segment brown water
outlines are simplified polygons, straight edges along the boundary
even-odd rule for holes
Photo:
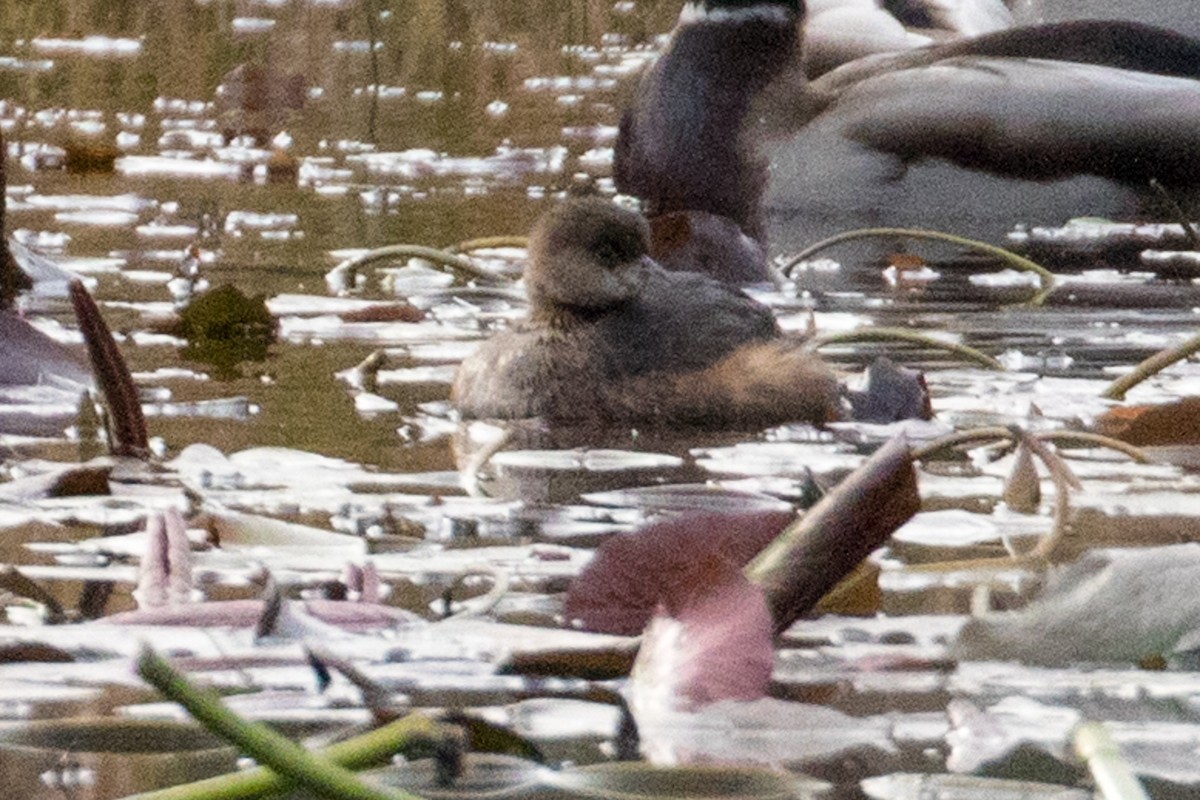
[[[96,270],[96,295],[117,331],[142,331],[169,300],[163,284],[189,243],[198,242],[205,255],[204,273],[214,285],[230,283],[252,294],[325,294],[322,276],[338,259],[332,252],[407,241],[438,246],[481,236],[519,233],[564,192],[589,186],[610,191],[607,160],[620,110],[656,37],[671,27],[680,3],[450,3],[430,1],[391,4],[167,2],[136,8],[98,3],[10,4],[0,10],[0,117],[10,149],[10,228],[85,271]],[[145,377],[142,386],[170,390],[173,400],[244,396],[257,411],[245,421],[155,418],[150,429],[170,453],[196,440],[228,451],[253,444],[289,445],[405,471],[447,466],[445,447],[402,446],[395,435],[398,415],[362,420],[332,373],[355,364],[380,345],[368,335],[330,340],[319,332],[280,342],[265,363],[242,365],[239,378],[181,360],[178,344],[126,343],[124,352],[136,372],[184,366],[209,375],[213,381]],[[800,288],[825,298],[818,310],[845,310],[925,327],[918,313],[964,311],[978,300],[953,279],[919,291],[891,290],[872,268],[808,277]],[[71,174],[47,148],[83,144],[118,145],[117,173]],[[222,78],[240,64],[260,68],[267,76],[257,99],[266,111],[232,109],[236,86],[217,97]],[[394,395],[402,415],[414,413],[416,403],[446,397],[443,383]],[[223,145],[240,130],[290,137],[284,148]],[[299,175],[268,183],[264,167],[272,149],[287,153]],[[82,218],[66,213],[86,205],[122,209],[115,219]],[[192,229],[152,236],[142,225],[155,222]],[[307,94],[284,91],[289,81],[308,86]],[[284,107],[289,96],[304,100],[300,110]],[[115,259],[103,265],[74,259]],[[175,169],[163,156],[183,159]]]
[[[603,3],[523,3],[243,4],[178,2],[136,8],[102,4],[9,5],[0,10],[1,54],[13,60],[0,67],[0,91],[14,187],[32,187],[34,197],[86,195],[103,205],[108,197],[135,195],[143,207],[121,224],[75,224],[56,221],[55,212],[24,206],[10,212],[10,227],[20,235],[69,237],[59,251],[72,258],[117,256],[120,267],[99,274],[99,301],[167,301],[161,283],[130,280],[132,269],[171,271],[179,250],[197,235],[149,238],[133,232],[137,224],[156,220],[202,227],[208,279],[255,293],[324,293],[322,276],[336,261],[329,251],[402,242],[443,245],[484,235],[521,233],[558,192],[595,182],[598,169],[579,162],[588,149],[609,146],[636,55],[675,16],[677,3],[647,4],[625,13]],[[151,426],[173,448],[203,440],[227,450],[252,443],[291,445],[387,465],[409,464],[419,453],[399,453],[392,420],[376,426],[358,421],[331,374],[362,359],[371,346],[341,343],[294,352],[286,343],[275,348],[270,362],[244,370],[246,376],[198,390],[249,397],[262,411],[247,424],[157,420]],[[285,129],[294,140],[287,152],[299,162],[301,177],[278,184],[255,178],[131,174],[119,164],[117,174],[71,175],[55,169],[26,169],[18,154],[85,141],[121,145],[123,157],[154,156],[166,151],[191,161],[212,159],[230,125],[261,126],[272,137]],[[303,109],[243,113],[213,103],[221,77],[241,63],[270,70],[272,86],[294,75],[309,86]],[[135,371],[179,364],[177,346],[125,348]],[[124,39],[99,54],[68,49],[89,34]],[[119,330],[139,327],[142,317],[109,306],[110,322]],[[277,215],[265,234],[235,222],[247,213]],[[225,168],[235,159],[265,162],[268,151],[217,151]],[[418,149],[409,160],[381,156],[378,170],[355,155]],[[72,116],[100,121],[104,130],[91,137],[72,127]],[[383,87],[376,101],[370,87]]]
[[[629,485],[703,480],[795,500],[809,471],[830,485],[860,461],[856,445],[874,434],[851,429],[836,441],[803,425],[703,437],[622,433],[615,445],[669,456],[627,471],[594,468],[548,474],[520,461],[499,462],[484,489],[525,503],[462,497],[444,404],[461,340],[482,337],[492,317],[519,314],[519,304],[425,287],[404,292],[436,316],[421,327],[347,326],[312,313],[281,313],[282,337],[265,361],[239,364],[232,376],[183,356],[181,342],[147,335],[155,316],[171,311],[166,282],[193,241],[202,249],[207,279],[270,297],[304,295],[315,309],[329,297],[323,277],[345,251],[399,242],[444,245],[480,236],[523,233],[542,210],[573,189],[609,190],[607,157],[621,109],[656,41],[673,24],[680,2],[373,0],[311,3],[172,0],[145,3],[73,2],[0,3],[0,120],[9,145],[9,229],[97,281],[94,291],[146,393],[150,431],[167,459],[199,441],[227,453],[272,444],[356,462],[368,468],[344,497],[298,467],[259,466],[217,474],[209,497],[238,507],[326,526],[371,523],[393,512],[422,526],[430,551],[459,535],[475,544],[515,540],[594,542],[670,499],[581,501],[580,492]],[[943,331],[997,354],[1008,353],[1014,375],[962,369],[941,353],[912,350],[904,360],[929,369],[935,407],[948,429],[979,423],[1084,426],[1105,408],[1095,397],[1117,370],[1192,333],[1200,297],[1190,281],[1092,274],[1045,308],[1006,308],[1015,290],[971,284],[967,276],[990,266],[937,250],[939,281],[891,286],[876,263],[847,262],[839,271],[804,273],[797,293],[764,292],[790,331],[803,329],[813,308],[822,332],[871,323]],[[936,639],[923,625],[883,621],[816,624],[796,636],[838,645],[818,654],[792,639],[780,659],[781,679],[793,696],[837,703],[853,712],[944,708],[950,680],[932,668],[903,677],[860,674],[841,645]],[[1192,538],[1191,476],[1167,466],[1129,469],[1088,461],[1082,505],[1094,516],[1094,540],[1126,544]],[[921,474],[928,508],[970,508],[990,530],[977,541],[941,542],[937,524],[910,532],[891,553],[904,564],[1001,551],[998,538],[1029,536],[1029,528],[991,519],[1002,467],[969,475]],[[372,417],[356,411],[353,393],[335,376],[382,347],[396,368],[441,367],[433,378],[413,374],[380,390],[399,407]],[[268,101],[283,101],[296,81],[307,85],[302,108],[244,113],[227,108],[216,87],[242,63],[270,71]],[[1138,251],[1106,234],[1067,249],[1041,248],[1063,273],[1100,268],[1145,269]],[[0,550],[9,561],[49,563],[17,539],[69,540],[97,534],[101,524],[48,503],[37,511],[69,526],[27,525]],[[913,591],[891,585],[883,606],[892,613],[965,612],[970,590],[965,584]],[[394,567],[395,603],[423,611],[453,579]],[[114,172],[62,170],[60,149],[86,142],[119,147]],[[1137,396],[1156,401],[1194,392],[1195,369],[1186,364]],[[30,454],[72,459],[73,442],[8,440],[17,463]],[[121,498],[96,513],[115,525],[145,512],[136,502]],[[275,148],[293,158],[297,174],[269,182],[265,166]],[[229,416],[188,412],[182,402],[227,399]],[[837,364],[855,372],[874,349],[831,351]],[[552,574],[525,587],[542,601],[564,584]],[[237,134],[260,130],[280,143],[263,147]],[[941,769],[928,750],[904,763]],[[1030,525],[1042,533],[1049,523],[1046,504]],[[992,699],[1006,692],[998,679],[979,694]],[[69,322],[65,308],[51,304],[48,315]],[[126,583],[113,604],[129,607]],[[386,484],[413,473],[415,486]],[[258,568],[248,556],[241,577]]]

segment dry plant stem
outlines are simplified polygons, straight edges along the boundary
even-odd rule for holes
[[[640,638],[623,647],[619,646],[603,651],[556,650],[512,653],[498,670],[499,674],[512,674],[592,681],[604,681],[627,677],[637,656]]]
[[[1119,440],[1089,432],[1063,431],[1041,431],[1031,435],[1038,441],[1050,441],[1060,446],[1068,446],[1075,444],[1091,447],[1101,447],[1114,450],[1128,456],[1137,463],[1148,463],[1149,459],[1142,450]],[[1009,428],[994,426],[957,432],[934,440],[915,450],[913,454],[914,461],[926,460],[945,450],[961,445],[1013,438]]]
[[[1149,800],[1146,792],[1122,757],[1117,746],[1101,722],[1085,722],[1075,729],[1073,740],[1076,753],[1087,762],[1097,788],[1106,800]]]
[[[1005,372],[1005,368],[1000,362],[976,349],[962,344],[942,341],[930,336],[909,330],[892,328],[870,328],[861,330],[819,336],[809,341],[806,346],[814,350],[831,345],[865,342],[907,342],[960,355],[989,369]]]
[[[510,427],[505,427],[501,435],[491,442],[486,444],[473,454],[466,465],[460,470],[460,474],[464,476],[465,489],[470,496],[484,496],[484,492],[480,488],[479,474],[495,455],[501,451],[514,438],[514,430]]]
[[[109,410],[112,454],[144,458],[149,454],[149,448],[145,420],[137,391],[130,372],[95,302],[80,280],[70,282],[69,292],[76,317],[85,342],[95,378]]]
[[[492,577],[492,586],[485,594],[460,603],[460,609],[441,621],[481,617],[494,609],[509,592],[511,584],[511,577],[508,571],[486,564],[475,564],[467,567],[465,572],[456,580],[460,581],[467,577],[479,575],[486,575]]]
[[[361,362],[353,368],[353,373],[361,390],[370,393],[375,393],[378,388],[378,373],[388,365],[389,360],[385,350],[380,349],[374,351]]]
[[[483,249],[504,248],[528,248],[528,236],[510,235],[508,236],[497,236],[476,238],[463,241],[446,248],[447,252],[454,254],[465,253]]]
[[[30,600],[45,607],[48,620],[52,622],[62,622],[66,617],[65,610],[57,599],[43,587],[23,574],[16,568],[10,565],[0,567],[0,589],[8,592],[18,597]]]
[[[1042,289],[1028,301],[1029,305],[1040,305],[1055,287],[1055,276],[1039,264],[1002,248],[979,241],[936,231],[899,228],[869,228],[845,232],[822,240],[804,249],[787,260],[779,269],[787,275],[795,265],[829,247],[847,241],[864,238],[887,238],[902,237],[943,241],[988,254],[1000,259],[1007,265],[1017,270],[1033,272],[1039,276]]]
[[[225,706],[214,691],[194,687],[162,658],[146,646],[138,659],[138,674],[169,699],[180,704],[205,727],[269,768],[280,776],[276,778],[283,786],[301,785],[323,797],[333,800],[420,800],[416,796],[404,792],[379,789],[362,782],[350,771],[325,757],[315,756],[263,724],[245,722]],[[172,800],[204,798],[210,800],[248,796],[227,794],[210,795],[176,795]],[[160,793],[155,800],[164,800]]]
[[[466,257],[441,249],[418,245],[406,244],[398,244],[377,248],[341,262],[330,272],[328,278],[337,280],[339,286],[352,287],[358,270],[375,261],[392,258],[421,258],[452,269],[461,277],[468,280],[481,279],[492,281],[501,277],[477,265]]]
[[[306,646],[309,657],[318,661],[328,669],[338,670],[360,693],[364,704],[371,713],[377,724],[395,719],[398,709],[391,702],[391,693],[355,666],[351,660],[340,657],[327,648],[311,644]]]
[[[1152,177],[1149,181],[1150,187],[1165,201],[1181,226],[1192,250],[1200,250],[1200,237],[1195,226],[1189,219],[1187,214],[1175,198],[1158,179]]]
[[[766,267],[770,283],[779,291],[790,291],[788,287],[794,284],[778,267],[768,261]]]
[[[1061,447],[1069,447],[1073,445],[1102,447],[1122,453],[1138,463],[1147,464],[1150,460],[1143,450],[1120,440],[1097,433],[1080,431],[1054,431],[1034,434],[1039,440],[1050,441]]]
[[[1200,350],[1200,336],[1195,336],[1179,345],[1159,352],[1136,365],[1133,370],[1114,381],[1100,394],[1104,399],[1124,400],[1126,393],[1140,383],[1152,377],[1169,366],[1190,356]]]
[[[905,573],[932,573],[989,572],[1027,569],[1036,572],[1044,571],[1051,565],[1047,560],[1028,554],[1021,554],[1009,557],[988,557],[954,560],[911,565],[904,568]]]
[[[1034,436],[1022,430],[1014,430],[1014,435],[1028,447],[1045,465],[1055,485],[1054,525],[1050,534],[1042,538],[1029,556],[1038,561],[1052,561],[1059,552],[1061,544],[1065,537],[1070,508],[1070,489],[1082,490],[1082,485],[1062,459]]]
[[[381,84],[379,66],[379,60],[376,44],[378,40],[376,28],[376,22],[379,11],[375,3],[364,3],[362,7],[369,36],[369,58],[371,82],[371,89],[367,123],[368,135],[368,141],[373,144],[377,142],[376,129],[376,124]]]
[[[1019,442],[1024,442],[1034,454],[1038,456],[1046,466],[1052,476],[1057,476],[1069,487],[1076,490],[1082,490],[1083,486],[1061,457],[1047,447],[1045,443],[1034,434],[1019,428],[1013,428],[1014,439]]]
[[[745,574],[764,591],[777,633],[784,631],[802,614],[810,609],[845,576],[853,571],[862,560],[919,510],[920,502],[910,449],[906,438],[901,435],[892,439],[801,518],[789,526],[745,568]]]
[[[1061,545],[1065,538],[1070,509],[1070,493],[1072,489],[1081,490],[1082,484],[1059,455],[1047,447],[1044,440],[1051,438],[1050,432],[1035,434],[1016,428],[1004,428],[998,426],[967,431],[937,440],[914,455],[915,461],[948,447],[969,442],[1008,439],[1018,443],[1023,442],[1045,465],[1055,485],[1054,524],[1051,533],[1041,539],[1036,547],[1028,553],[1007,559],[974,559],[944,562],[912,569],[918,571],[930,571],[947,572],[961,570],[1022,567],[1044,569],[1060,555]]]
[[[1012,467],[1004,482],[1001,499],[1008,508],[1021,514],[1036,514],[1041,503],[1040,479],[1031,449],[1022,443],[1016,450]],[[1011,555],[1017,554],[1010,546],[1010,540],[1007,534],[1002,534],[1001,541]]]

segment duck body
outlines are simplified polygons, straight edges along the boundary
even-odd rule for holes
[[[85,354],[57,341],[36,327],[17,310],[17,301],[23,292],[47,297],[64,294],[69,273],[6,236],[3,190],[6,185],[5,164],[6,147],[0,136],[0,432],[25,435],[59,435],[69,419],[75,418],[80,395],[93,387],[93,376]]]
[[[0,136],[0,387],[55,386],[77,393],[92,386],[92,375],[85,356],[48,336],[23,317],[17,309],[18,296],[26,292],[45,297],[67,295],[67,284],[74,276],[18,242],[7,238],[3,194],[6,184],[5,158],[7,149]]]
[[[810,81],[805,75],[799,42],[778,49],[775,77],[742,106],[748,113],[704,114],[707,136],[737,143],[732,152],[718,150],[707,169],[726,185],[732,172],[760,192],[745,203],[717,191],[703,210],[731,218],[751,235],[778,248],[790,248],[835,231],[864,226],[922,226],[992,239],[1018,222],[1057,223],[1082,214],[1129,215],[1155,196],[1149,187],[1152,177],[1184,201],[1200,182],[1200,41],[1165,30],[1129,23],[1091,21],[1013,28],[969,39],[860,59]],[[695,171],[676,168],[668,143],[657,131],[687,129],[696,113],[685,99],[696,80],[671,77],[705,70],[703,62],[675,63],[689,50],[680,43],[696,37],[718,48],[732,12],[709,0],[707,16],[695,10],[682,17],[662,58],[652,66],[625,117],[616,148],[615,173],[619,190],[644,198],[650,211],[679,210],[680,198],[703,194],[702,180],[653,195],[645,192],[670,181],[691,182]],[[803,16],[775,3],[762,3],[774,7],[781,32],[797,31]]]
[[[697,272],[736,286],[772,283],[774,279],[767,265],[766,251],[759,241],[747,235],[738,224],[729,218],[701,211],[679,211],[661,214],[650,219],[650,248],[654,260],[665,269],[672,271]]]
[[[1059,224],[1075,216],[1137,217],[1160,199],[1149,184],[1155,179],[1185,205],[1200,185],[1200,81],[1096,65],[1045,60],[974,56],[881,74],[846,88],[829,112],[820,114],[788,139],[763,145],[771,167],[761,207],[772,244],[785,250],[842,230],[858,227],[928,227],[983,238],[999,238],[1016,223]]]
[[[1195,12],[1195,6],[1192,0],[1160,0],[1156,2],[1113,2],[1109,0],[1056,0],[1048,3],[1038,3],[1036,9],[1037,20],[1051,23],[1083,19],[1102,19],[1135,21],[1162,28],[1168,28],[1193,37],[1200,36],[1200,17]]]
[[[48,336],[12,309],[0,309],[0,434],[57,437],[62,435],[63,429],[77,421],[81,396],[90,391],[94,384],[91,371],[84,355]]]
[[[3,346],[3,353],[0,357],[0,387],[44,385],[75,392],[75,397],[92,385],[91,371],[83,354],[64,345],[39,330],[12,309],[0,310],[0,342]]]
[[[805,41],[804,65],[807,77],[814,78],[840,65],[874,54],[896,52],[962,37],[972,37],[1035,21],[1038,9],[1032,0],[889,0],[806,0]]]
[[[718,427],[792,420],[826,421],[838,417],[840,400],[836,379],[818,357],[801,349],[798,342],[783,339],[770,311],[733,287],[696,273],[667,271],[646,257],[649,232],[640,216],[599,200],[569,202],[546,215],[534,229],[526,281],[532,303],[528,319],[491,338],[461,364],[451,397],[464,418],[524,419],[538,417],[554,421],[683,424]]]

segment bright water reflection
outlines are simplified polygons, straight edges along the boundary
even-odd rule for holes
[[[196,441],[230,454],[263,444],[291,447],[349,462],[310,464],[264,451],[237,459],[194,450],[174,465],[214,501],[357,534],[382,530],[431,546],[540,537],[530,592],[559,590],[596,542],[636,521],[646,508],[798,501],[809,473],[831,484],[863,460],[851,443],[876,434],[849,429],[838,443],[806,426],[784,426],[765,434],[624,435],[614,446],[651,453],[546,454],[545,449],[602,444],[589,432],[519,431],[520,451],[492,461],[473,487],[524,498],[527,505],[461,497],[445,404],[450,373],[474,340],[521,313],[523,303],[505,286],[458,290],[443,276],[417,267],[389,277],[428,315],[422,322],[345,320],[335,314],[363,310],[361,300],[330,300],[323,276],[347,251],[397,242],[443,245],[478,236],[523,233],[538,213],[568,190],[589,186],[609,192],[609,157],[621,106],[658,36],[671,27],[680,2],[374,0],[323,2],[49,0],[34,4],[0,3],[0,123],[9,144],[9,223],[18,240],[51,253],[89,278],[144,389],[150,427],[172,457]],[[977,369],[949,369],[940,353],[920,352],[943,424],[1074,425],[1104,411],[1097,396],[1113,366],[1127,365],[1193,332],[1199,299],[1194,284],[1100,270],[1082,275],[1048,310],[1000,308],[1028,287],[968,281],[977,264],[938,264],[933,281],[886,283],[879,268],[807,269],[800,296],[763,292],[790,331],[804,330],[813,307],[821,331],[872,323],[937,330],[1002,354],[1013,371],[1001,378]],[[195,258],[210,281],[268,295],[284,336],[264,362],[242,364],[232,377],[189,359],[156,319],[172,310],[169,282],[184,258]],[[151,506],[184,503],[175,486],[161,495],[6,509],[5,521],[53,544],[93,536],[102,525],[131,525]],[[1190,481],[1174,469],[1136,470],[1086,473],[1097,528],[1111,529],[1115,518],[1166,527],[1171,495]],[[398,604],[425,611],[463,562],[411,567],[400,552],[378,561],[392,566]],[[990,512],[1001,480],[993,474],[922,475],[929,502]],[[1069,270],[1139,267],[1143,241],[1100,256],[1086,243],[1061,254],[1051,232],[1038,247]],[[634,483],[720,481],[728,493],[694,500],[664,488],[641,494],[607,492]],[[899,555],[948,553],[936,520],[925,518],[904,533]],[[371,404],[353,368],[381,346],[389,351],[376,391],[395,406]],[[1180,365],[1170,378],[1142,390],[1144,400],[1195,392],[1195,366]],[[822,688],[844,685],[849,668],[831,654],[819,681],[806,651],[802,680]],[[889,611],[930,610],[935,601],[892,587]],[[84,142],[116,161],[111,172],[70,161]],[[1012,532],[984,513],[987,543],[966,543],[997,552],[996,537]],[[548,620],[557,608],[553,595],[529,595],[540,604],[521,613]],[[71,459],[77,448],[60,442],[20,450]],[[963,611],[968,590],[947,588],[944,610]],[[1049,525],[1044,515],[1012,527],[1018,539]],[[19,545],[4,545],[4,561],[33,560]],[[244,582],[249,556],[220,574]],[[1179,241],[1160,229],[1136,229],[1123,234]],[[498,434],[480,425],[468,432],[486,447]],[[48,298],[34,309],[65,319],[64,309]],[[904,683],[893,675],[872,696],[876,700]],[[852,368],[866,356],[834,352],[832,356]],[[927,632],[929,623],[877,622]],[[340,555],[311,558],[329,572]],[[1136,487],[1147,500],[1138,506],[1124,496]],[[513,260],[501,252],[496,267],[512,270]],[[297,564],[280,552],[281,573]],[[51,630],[68,637],[86,626]]]
[[[647,56],[654,32],[667,30],[677,10],[672,3],[634,7],[595,2],[448,4],[443,3],[199,4],[187,0],[131,9],[104,3],[54,3],[0,8],[0,124],[9,142],[11,228],[21,240],[50,246],[74,268],[100,279],[97,294],[118,330],[141,330],[167,297],[163,288],[191,241],[199,244],[208,280],[270,295],[323,293],[321,277],[333,262],[332,251],[406,241],[442,245],[481,235],[523,233],[544,206],[564,190],[596,183],[603,189],[623,91]],[[360,421],[332,374],[363,359],[372,344],[335,343],[295,353],[283,343],[270,363],[246,368],[244,377],[215,386],[185,379],[164,382],[181,401],[217,393],[246,396],[261,411],[250,424],[156,419],[154,432],[174,447],[201,439],[231,450],[252,442],[294,445],[384,464],[425,464],[419,449],[398,453],[395,418],[373,425]],[[63,172],[63,147],[116,148],[116,174]],[[126,352],[136,370],[153,370],[178,363],[178,347],[140,336]]]
[[[118,331],[141,332],[166,308],[166,284],[192,242],[199,244],[204,273],[214,284],[231,283],[253,294],[323,294],[321,276],[334,262],[333,251],[405,241],[442,245],[482,235],[522,233],[542,209],[564,191],[590,186],[611,192],[608,170],[616,123],[635,76],[677,14],[679,2],[445,3],[440,0],[254,4],[182,0],[135,7],[96,1],[6,5],[0,9],[0,122],[10,145],[10,226],[20,240],[46,247],[98,283],[97,294]],[[245,396],[256,413],[245,423],[157,417],[151,426],[170,448],[205,440],[227,450],[254,443],[291,445],[407,470],[448,466],[444,447],[397,446],[397,416],[363,420],[332,375],[362,360],[377,343],[354,341],[343,332],[320,347],[279,345],[268,363],[243,367],[241,377],[213,383],[184,376],[149,380],[182,402],[219,396]],[[178,346],[169,339],[136,333],[125,354],[144,373],[180,365]],[[946,280],[932,287],[901,291],[877,309],[888,314],[910,314],[909,299],[975,301],[981,296]],[[117,156],[115,173],[62,170],[64,150],[84,145],[104,147]],[[401,415],[445,395],[445,370],[397,398]],[[804,284],[837,310],[848,276],[835,272]],[[303,323],[283,326],[310,343],[333,330]],[[409,367],[446,366],[446,360],[409,359]],[[1080,13],[1047,2],[1049,16]],[[872,274],[868,292],[882,288]]]

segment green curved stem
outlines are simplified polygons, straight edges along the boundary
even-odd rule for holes
[[[1087,762],[1095,783],[1103,797],[1113,800],[1148,800],[1149,796],[1123,757],[1103,722],[1090,721],[1080,724],[1073,733],[1073,742],[1076,753]]]
[[[791,257],[780,269],[786,274],[798,263],[833,245],[856,239],[869,238],[889,238],[902,237],[943,241],[988,254],[1000,259],[1007,265],[1017,270],[1033,272],[1039,276],[1042,289],[1028,301],[1029,305],[1040,305],[1055,287],[1055,276],[1039,264],[1002,248],[980,241],[942,232],[919,229],[893,228],[868,228],[844,232],[824,239],[807,247]]]
[[[1042,431],[1033,434],[1033,438],[1040,441],[1051,441],[1060,445],[1076,444],[1091,447],[1101,447],[1114,450],[1128,456],[1137,463],[1148,463],[1149,459],[1142,450],[1117,439],[1090,432],[1074,431]],[[1009,428],[998,426],[991,426],[958,432],[936,439],[914,450],[913,459],[917,461],[927,459],[940,452],[949,448],[974,442],[983,442],[1001,439],[1014,440],[1014,434]]]
[[[1078,479],[1062,459],[1035,436],[1022,429],[1014,428],[1013,432],[1017,440],[1026,444],[1030,449],[1045,465],[1055,486],[1054,524],[1050,534],[1042,538],[1029,555],[1036,559],[1054,560],[1059,553],[1066,535],[1070,509],[1070,493],[1071,489],[1082,490],[1082,486]]]
[[[410,714],[404,718],[362,734],[331,745],[318,751],[319,756],[350,770],[359,770],[385,765],[399,752],[403,752],[414,744],[422,744],[436,738],[440,730],[432,718],[419,714]],[[288,781],[266,767],[253,768],[136,795],[124,800],[254,800],[283,793],[288,787]]]
[[[1200,336],[1196,336],[1179,345],[1159,352],[1136,365],[1132,371],[1112,382],[1100,396],[1107,399],[1123,400],[1129,390],[1171,365],[1190,356],[1200,350]]]
[[[194,687],[178,672],[147,646],[143,648],[137,663],[139,675],[169,699],[179,703],[200,723],[276,773],[283,784],[303,785],[331,800],[421,800],[416,796],[405,792],[380,789],[361,782],[352,772],[326,758],[310,754],[298,745],[265,725],[245,721],[228,709],[214,691]],[[207,795],[211,799],[238,795]],[[198,794],[193,800],[206,796]]]
[[[1057,554],[1065,537],[1070,508],[1070,491],[1083,489],[1081,484],[1062,458],[1045,446],[1044,441],[1059,432],[1045,432],[1035,434],[1015,426],[1008,427],[992,426],[958,433],[938,439],[913,453],[914,460],[922,459],[943,448],[978,440],[1007,439],[1016,444],[1025,444],[1044,464],[1055,486],[1055,501],[1053,517],[1053,527],[1049,535],[1042,538],[1034,549],[1028,553],[1014,556],[1008,564],[1022,564],[1043,566],[1051,562]],[[991,560],[975,564],[972,569],[987,563],[1001,563]]]
[[[1137,447],[1120,440],[1097,433],[1080,431],[1056,431],[1054,432],[1045,432],[1035,435],[1038,439],[1054,441],[1060,445],[1069,446],[1073,444],[1091,447],[1102,447],[1123,453],[1137,463],[1145,464],[1150,460],[1144,451]]]
[[[479,279],[494,281],[503,277],[481,267],[465,257],[446,250],[419,245],[407,244],[397,244],[377,248],[343,261],[327,274],[326,279],[330,284],[348,288],[353,286],[355,276],[362,267],[379,260],[398,257],[421,258],[454,270],[456,274],[468,280]]]
[[[469,252],[484,249],[511,247],[516,248],[527,248],[529,240],[527,236],[516,235],[483,237],[466,240],[447,247],[446,251],[453,254]]]
[[[947,351],[960,355],[987,368],[1003,372],[1006,368],[995,359],[970,346],[940,340],[921,333],[909,330],[892,328],[867,328],[864,329],[815,337],[807,345],[814,350],[828,345],[864,342],[888,342],[901,341]]]

